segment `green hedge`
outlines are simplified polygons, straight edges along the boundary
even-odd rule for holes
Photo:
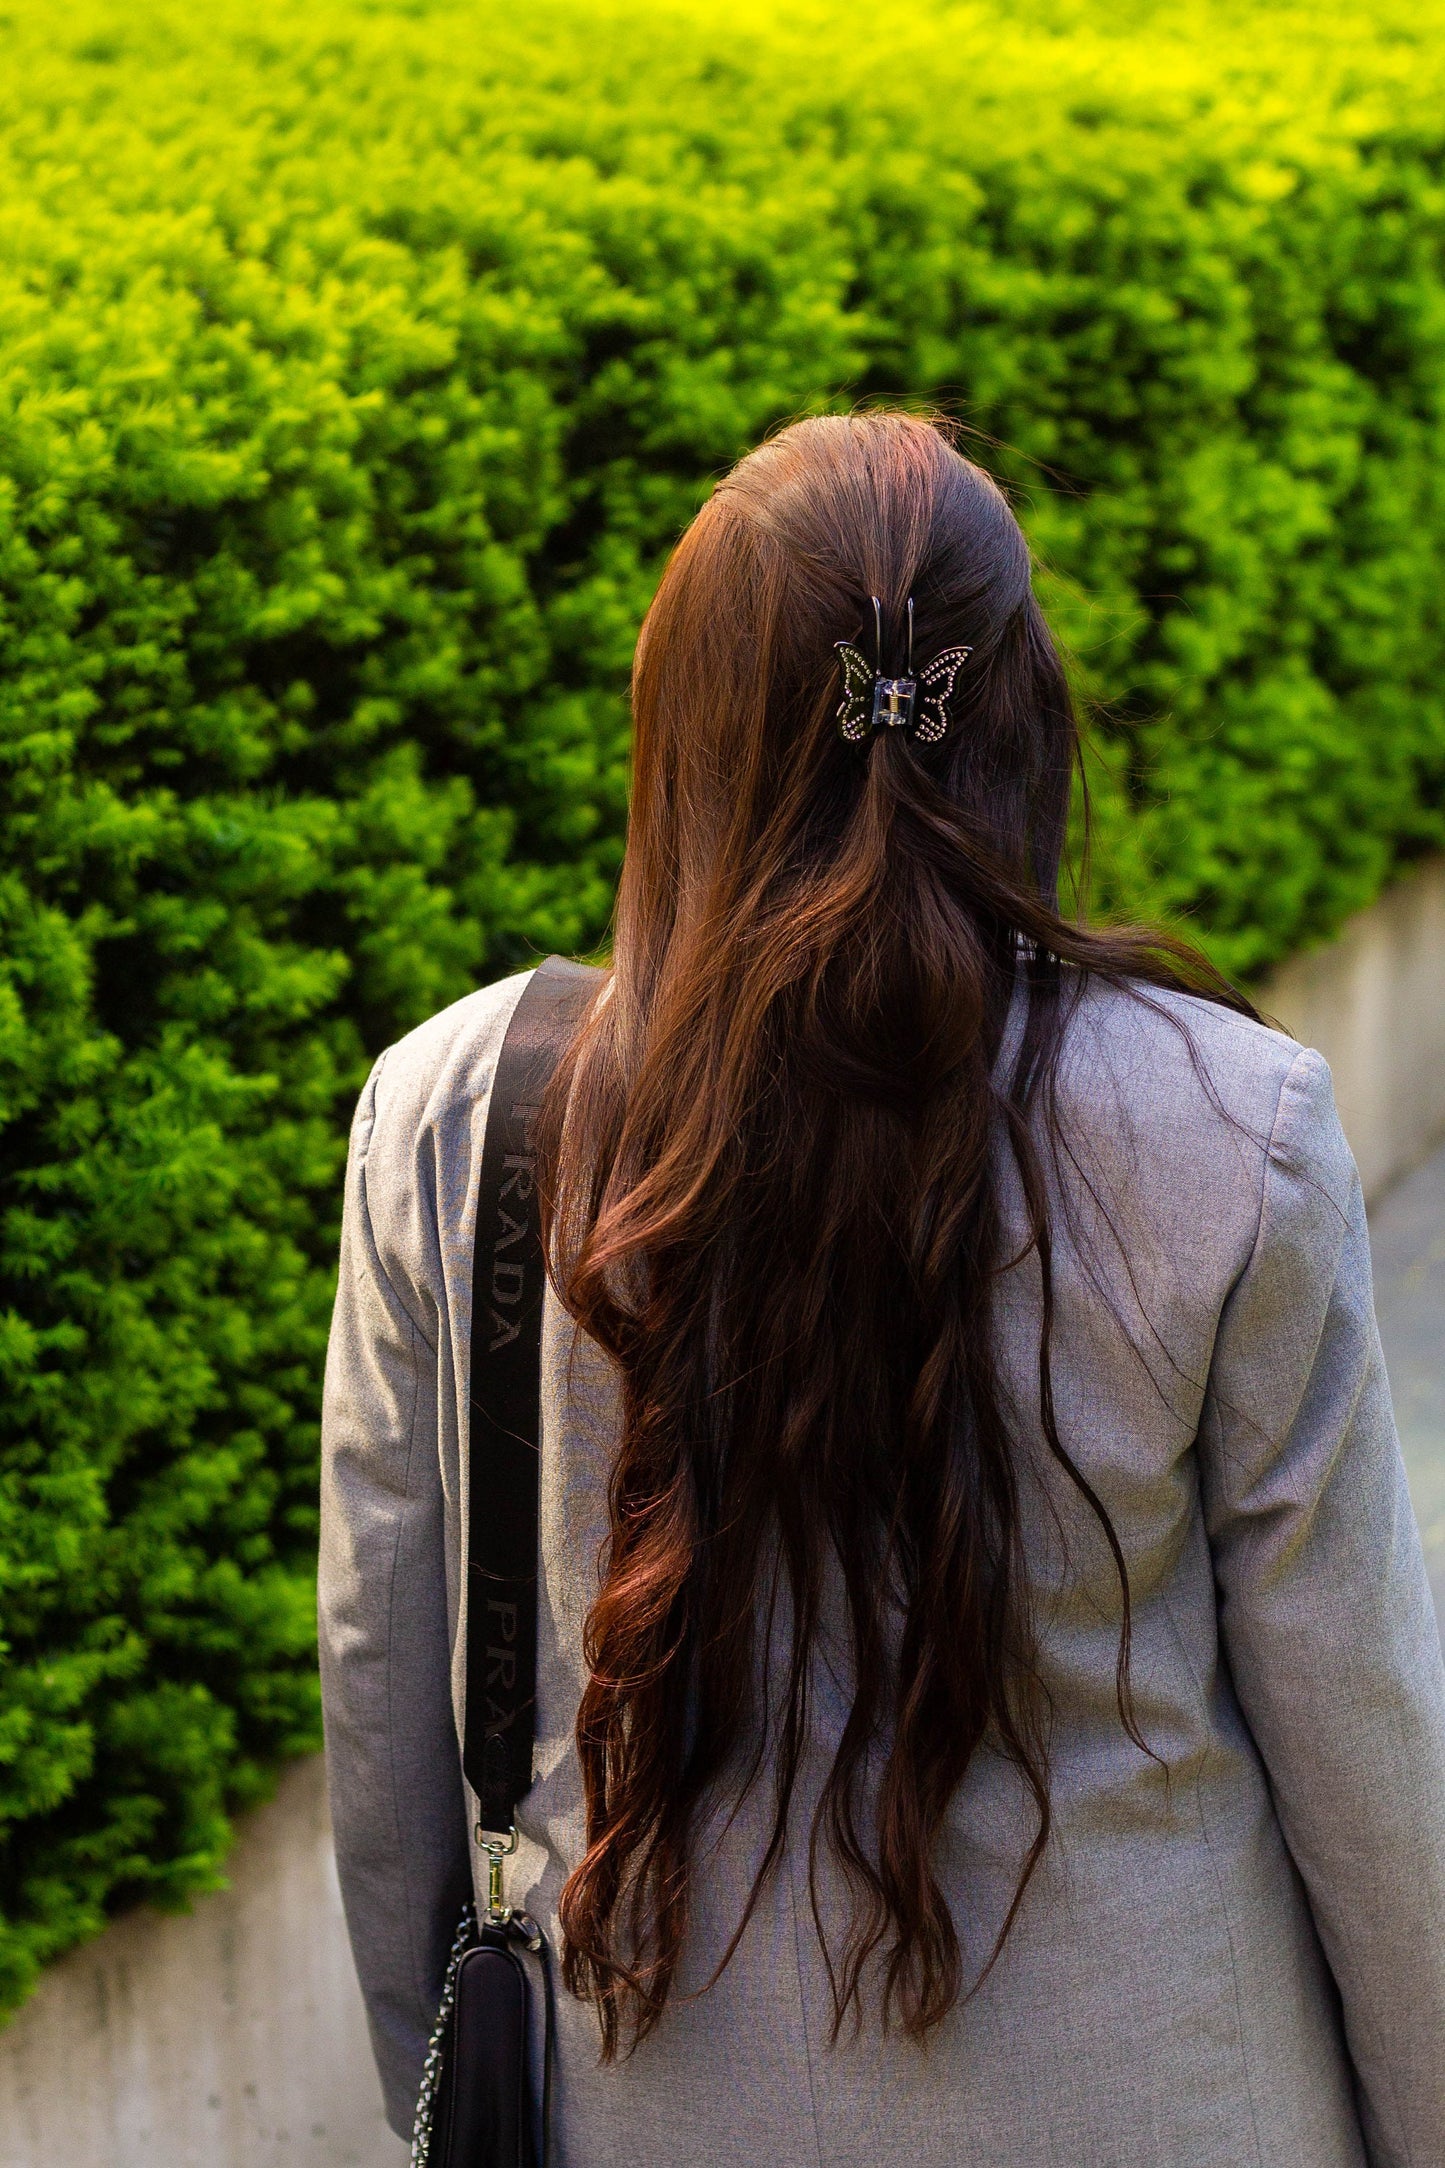
[[[1315,15],[1133,6],[871,4],[820,9],[535,0],[524,10],[400,0],[8,1],[0,39],[0,1797],[0,2001],[18,2000],[41,1962],[137,1892],[173,1899],[215,1877],[231,1809],[316,1732],[310,1644],[316,1409],[346,1111],[372,1052],[434,1008],[538,950],[585,948],[603,931],[622,830],[628,650],[661,556],[717,472],[770,425],[803,409],[881,395],[943,400],[987,434],[1046,560],[1051,600],[1099,702],[1100,889],[1110,906],[1188,921],[1243,973],[1328,930],[1410,851],[1441,841],[1445,127],[1438,0],[1329,31]]]

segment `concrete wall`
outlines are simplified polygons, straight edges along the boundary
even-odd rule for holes
[[[1422,867],[1349,923],[1335,942],[1286,963],[1258,993],[1260,1005],[1296,1037],[1323,1052],[1331,1066],[1342,1122],[1358,1162],[1367,1199],[1375,1197],[1422,1159],[1430,1145],[1445,1133],[1445,859]]]
[[[0,2168],[401,2168],[407,2149],[385,2129],[342,1921],[320,1763],[312,1761],[289,1770],[273,1803],[252,1817],[236,1846],[228,1892],[202,1899],[187,1917],[135,1913],[51,1969],[33,2000],[0,2036]],[[1445,1129],[1445,862],[1428,866],[1358,918],[1334,945],[1284,967],[1261,993],[1270,1013],[1330,1059],[1345,1125],[1372,1196],[1418,1160]]]
[[[230,1890],[201,1898],[188,1916],[139,1910],[51,1968],[33,1998],[0,2037],[0,2168],[402,2168],[408,2149],[386,2129],[343,1923],[320,1760],[312,1759],[288,1769],[273,1801],[248,1819],[230,1863]]]

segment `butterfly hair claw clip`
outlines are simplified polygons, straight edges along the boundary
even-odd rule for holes
[[[959,670],[972,651],[967,645],[947,648],[913,675],[914,599],[907,600],[907,674],[897,679],[882,674],[883,629],[881,600],[871,597],[875,623],[875,660],[871,665],[858,647],[847,641],[835,642],[843,673],[844,697],[837,711],[841,736],[851,743],[863,742],[875,730],[897,728],[911,730],[918,743],[933,744],[944,738],[948,727],[948,705]]]

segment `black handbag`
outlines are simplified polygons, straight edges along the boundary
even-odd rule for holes
[[[489,1105],[478,1186],[470,1350],[466,1691],[462,1766],[479,1806],[476,1839],[488,1861],[488,1901],[481,1921],[469,1903],[458,1926],[422,2080],[411,2150],[411,2168],[548,2168],[554,2020],[549,1952],[537,1922],[504,1902],[502,1861],[516,1848],[515,1805],[531,1786],[535,1712],[540,1443],[540,1338],[545,1278],[532,1132],[543,1094],[560,1054],[597,991],[599,973],[554,957],[537,969],[513,1012],[497,1062]],[[544,1996],[541,2131],[536,2131],[529,2057],[534,1973]]]

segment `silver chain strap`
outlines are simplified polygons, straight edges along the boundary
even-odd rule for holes
[[[462,1959],[476,1939],[476,1917],[472,1906],[469,1902],[463,1910],[449,1957],[439,2009],[424,2065],[415,2118],[409,2168],[428,2168],[432,2142],[434,2109],[444,2067],[445,2036],[455,2002],[457,1979]]]

